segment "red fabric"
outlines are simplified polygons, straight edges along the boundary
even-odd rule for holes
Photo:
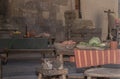
[[[94,66],[108,64],[120,64],[120,50],[119,49],[115,49],[103,50],[85,50],[75,49],[74,52],[75,56],[75,60],[77,68],[86,67]]]

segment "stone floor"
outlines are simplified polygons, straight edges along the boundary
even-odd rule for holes
[[[13,54],[15,55],[9,55],[8,61],[7,64],[3,65],[3,79],[37,79],[36,70],[36,69],[40,67],[40,58],[38,54],[34,54],[27,56],[29,55],[21,54],[15,54],[17,55]],[[75,63],[73,63],[65,62],[65,63],[64,67],[69,69],[69,73],[73,73],[76,72],[75,65]]]
[[[3,79],[37,79],[36,70],[36,69],[40,67],[40,58],[38,54],[34,54],[27,56],[29,55],[21,54],[14,55],[16,54],[12,55],[9,55],[8,62],[7,64],[3,65]],[[64,65],[65,68],[68,68],[69,72],[69,74],[74,73],[77,71],[76,68],[75,63],[65,62]],[[120,65],[106,65],[103,67],[111,67],[120,68]],[[78,70],[80,71],[79,73],[84,70]]]
[[[36,71],[36,67],[37,69],[40,65],[40,61],[38,53],[37,55],[32,54],[34,55],[28,55],[30,56],[23,54],[19,54],[17,55],[9,55],[8,61],[7,64],[3,65],[3,71],[2,76],[3,74],[3,79],[37,79]]]

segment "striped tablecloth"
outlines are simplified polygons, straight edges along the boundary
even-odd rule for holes
[[[120,49],[115,49],[101,50],[86,50],[74,49],[75,58],[74,56],[77,68],[86,67],[94,66],[108,64],[120,64]]]

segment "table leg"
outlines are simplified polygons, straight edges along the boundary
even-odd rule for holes
[[[38,79],[42,79],[42,74],[38,74]]]

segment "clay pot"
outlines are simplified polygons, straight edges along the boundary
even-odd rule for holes
[[[118,42],[116,41],[111,41],[110,44],[110,48],[113,49],[117,49],[118,47]]]

